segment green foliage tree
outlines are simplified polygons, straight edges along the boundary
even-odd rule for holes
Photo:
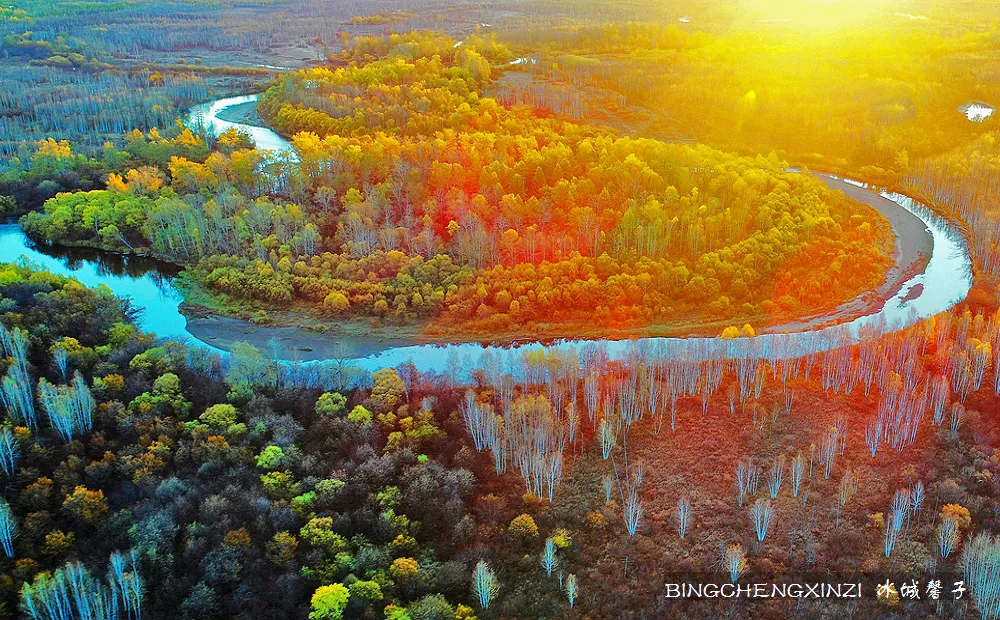
[[[315,407],[316,412],[322,415],[337,415],[343,412],[346,408],[347,400],[344,396],[336,392],[326,392],[321,395],[317,401]]]
[[[281,464],[285,456],[284,451],[278,446],[271,445],[264,448],[256,458],[256,465],[260,468],[270,470],[277,469]]]
[[[333,584],[318,587],[311,599],[311,611],[309,615],[310,620],[338,620],[342,618],[351,594],[349,590],[341,584]]]
[[[235,407],[230,404],[223,403],[213,405],[209,407],[199,416],[199,420],[210,427],[214,430],[224,430],[238,421],[238,413]]]

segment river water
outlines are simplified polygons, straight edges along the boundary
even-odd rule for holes
[[[233,106],[257,101],[258,94],[246,95],[221,99],[197,105],[191,108],[185,118],[185,123],[190,127],[196,127],[201,125],[218,135],[231,128],[238,128],[250,134],[259,150],[271,150],[277,155],[295,155],[290,143],[275,132],[267,128],[228,121],[218,118],[218,114],[224,110]]]
[[[694,360],[723,355],[734,357],[748,355],[777,358],[791,357],[826,350],[873,335],[903,328],[921,319],[947,310],[967,296],[972,284],[971,262],[963,235],[922,205],[901,194],[880,194],[917,216],[932,234],[933,250],[925,271],[910,278],[881,308],[844,324],[787,333],[769,333],[733,340],[708,337],[674,338],[647,338],[597,341],[613,359],[641,352]],[[183,297],[171,284],[177,270],[156,261],[79,250],[59,251],[33,245],[16,225],[0,226],[0,262],[10,262],[23,257],[55,273],[72,276],[89,286],[106,285],[117,295],[130,298],[134,306],[141,309],[139,326],[163,338],[197,343],[216,351],[221,349],[194,339],[186,328],[186,320],[179,310]],[[349,364],[370,370],[412,361],[421,371],[443,372],[450,367],[470,368],[488,350],[502,360],[510,355],[512,348],[471,343],[441,345],[419,345],[391,347]],[[272,130],[223,121],[216,116],[230,106],[257,100],[254,95],[219,100],[192,108],[186,122],[211,124],[217,132],[235,126],[250,131],[258,146],[283,155],[294,155],[291,145]],[[514,353],[551,346],[579,350],[595,341],[561,340],[555,342],[518,344]],[[848,184],[864,186],[845,179]]]

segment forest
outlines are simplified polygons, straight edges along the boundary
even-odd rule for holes
[[[0,264],[0,618],[59,620],[281,618],[388,620],[727,618],[1000,618],[1000,254],[997,6],[944,0],[611,3],[268,0],[188,1],[0,0],[0,216],[0,243],[20,243],[32,255]],[[140,272],[93,258],[148,261],[161,290],[173,289],[188,338],[163,337],[151,300],[111,290]],[[779,588],[781,597],[671,596],[678,583]],[[214,115],[221,128],[187,111],[237,94],[257,97]],[[811,597],[800,584],[861,584],[857,598]],[[264,148],[262,127],[288,143],[285,149]],[[334,346],[301,362],[324,339]],[[927,238],[911,236],[900,212]]]

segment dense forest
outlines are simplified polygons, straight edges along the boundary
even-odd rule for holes
[[[75,250],[158,259],[177,269],[188,318],[232,319],[253,342],[176,341],[139,329],[143,303],[21,261],[0,264],[0,615],[38,620],[174,618],[465,620],[500,618],[1000,618],[1000,337],[997,90],[999,8],[947,0],[804,2],[515,2],[195,0],[0,0],[0,213],[31,238],[25,247],[77,268]],[[892,325],[882,320],[810,331],[810,322],[860,299],[873,314],[905,240],[883,214],[822,183],[812,169],[857,179],[922,200],[972,261],[971,290],[945,312]],[[388,364],[347,357],[300,363],[262,335],[301,325],[317,338],[347,333],[380,350],[392,342],[526,341],[532,344]],[[664,585],[679,582],[730,584],[863,583],[860,599],[672,597]],[[269,152],[246,131],[184,121],[190,106],[236,94],[259,94],[239,115],[279,132],[292,149]],[[608,342],[616,337],[716,335],[703,340]],[[921,296],[925,281],[908,289],[902,307]],[[566,336],[586,343],[538,345]]]
[[[374,374],[372,391],[349,393],[351,398],[285,380],[266,359],[251,354],[224,367],[219,359],[141,335],[130,322],[128,305],[106,294],[45,273],[8,265],[2,271],[4,374],[2,393],[8,417],[0,438],[9,501],[0,504],[1,538],[10,561],[3,586],[6,609],[39,618],[81,617],[82,608],[122,604],[129,616],[166,617],[287,617],[313,600],[313,609],[349,607],[352,614],[393,604],[437,614],[453,608],[443,597],[466,600],[468,575],[456,552],[479,536],[472,506],[474,495],[471,453],[461,440],[456,419],[445,414],[451,405],[407,387],[393,369]],[[74,610],[53,611],[65,600]]]

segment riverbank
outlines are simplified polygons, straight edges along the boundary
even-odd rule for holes
[[[407,324],[382,324],[377,321],[358,319],[337,320],[292,310],[268,312],[268,324],[256,324],[242,317],[228,316],[204,306],[186,303],[181,307],[187,321],[186,329],[193,337],[215,347],[229,351],[236,342],[246,342],[260,349],[271,351],[277,345],[278,352],[284,357],[306,361],[325,359],[360,359],[397,347],[422,346],[444,346],[452,344],[479,344],[485,346],[509,347],[529,343],[551,344],[564,340],[616,341],[643,338],[658,338],[715,337],[735,320],[699,321],[680,321],[630,329],[596,329],[578,325],[551,325],[538,326],[518,332],[479,334],[443,330],[429,321]],[[739,318],[739,325],[747,322],[760,324],[764,317]]]
[[[893,263],[880,286],[828,311],[782,323],[779,331],[797,331],[819,328],[843,322],[880,311],[886,302],[897,297],[909,281],[926,270],[934,250],[933,237],[926,224],[917,216],[893,201],[853,182],[826,174],[812,173],[830,188],[842,192],[851,199],[873,208],[888,221],[895,237]],[[904,304],[920,296],[914,290],[916,283],[907,287],[901,299]],[[764,333],[775,333],[779,330],[772,328],[765,328]]]
[[[257,112],[256,101],[252,101],[233,105],[222,109],[216,114],[216,118],[230,123],[262,126],[264,122]]]

